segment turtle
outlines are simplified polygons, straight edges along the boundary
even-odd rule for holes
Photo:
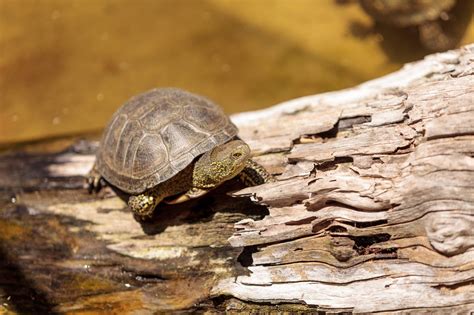
[[[263,167],[251,159],[251,151],[248,145],[237,136],[238,130],[217,104],[202,96],[176,88],[156,88],[134,96],[123,104],[113,115],[103,133],[96,156],[96,160],[87,180],[90,191],[99,191],[104,181],[129,195],[128,204],[132,211],[140,218],[145,219],[151,217],[156,206],[162,202],[172,204],[179,203],[202,196],[222,183],[237,176],[247,185],[258,185],[275,179]]]
[[[420,41],[424,47],[433,51],[440,51],[453,48],[456,43],[456,39],[452,36],[444,31],[440,22],[449,18],[447,12],[455,6],[457,0],[359,0],[361,7],[378,22],[399,27],[417,27],[419,35]]]

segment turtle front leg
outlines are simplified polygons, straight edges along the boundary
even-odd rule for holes
[[[269,182],[274,182],[275,178],[262,166],[253,160],[249,159],[246,164],[245,168],[243,170],[240,174],[240,179],[245,185],[250,186],[255,186],[263,184]]]
[[[151,190],[135,196],[130,196],[128,200],[128,204],[132,211],[138,216],[142,219],[150,218],[152,215],[157,205],[163,200],[165,196],[156,190]]]
[[[96,167],[96,166],[95,162],[91,170],[87,176],[87,188],[89,192],[90,193],[94,192],[96,193],[100,191],[102,187],[106,185],[105,181],[98,171]]]

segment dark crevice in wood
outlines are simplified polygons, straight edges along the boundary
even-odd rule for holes
[[[364,248],[374,244],[376,243],[385,242],[391,239],[391,235],[387,233],[380,233],[382,234],[378,234],[367,236],[355,236],[351,237],[355,242],[355,246]]]
[[[398,258],[398,249],[396,248],[368,248],[364,253],[364,255],[373,254],[375,254],[375,259],[394,259]]]
[[[244,247],[241,253],[238,257],[237,260],[240,264],[240,265],[244,267],[248,267],[252,265],[253,263],[253,259],[252,255],[257,252],[258,252],[258,247],[256,246],[247,246],[245,247]]]
[[[349,236],[355,243],[352,249],[356,250],[359,255],[375,254],[379,255],[388,254],[390,258],[396,258],[396,254],[397,250],[396,248],[371,248],[372,245],[390,240],[391,235],[387,233],[378,234],[367,236]]]
[[[368,116],[359,116],[347,118],[343,118],[339,120],[339,124],[338,125],[339,131],[350,129],[355,125],[358,125],[366,123],[371,122],[372,118],[370,115],[366,115]]]
[[[372,156],[372,163],[375,164],[382,164],[384,163],[380,157],[378,157],[374,156],[373,158]]]
[[[447,284],[442,284],[434,285],[433,288],[440,290],[457,290],[465,287],[467,291],[470,288],[468,287],[474,285],[474,280],[469,280],[471,281],[459,282],[461,283]]]
[[[413,147],[414,139],[411,139],[409,143],[407,145],[398,147],[392,154],[392,155],[403,154],[409,153],[413,152]]]
[[[358,116],[347,118],[343,118],[339,119],[337,123],[331,129],[321,133],[317,134],[317,135],[323,139],[323,141],[324,141],[331,138],[336,138],[338,134],[339,131],[342,131],[350,129],[355,125],[366,123],[371,121],[371,117],[370,115],[364,116],[366,115],[362,116]]]
[[[166,276],[161,272],[159,270],[147,268],[146,266],[135,268],[132,266],[122,266],[120,270],[122,274],[126,274],[129,279],[133,282],[137,281],[141,286],[141,283],[154,283],[168,281],[173,279],[170,275]],[[125,261],[129,259],[130,258],[126,258]]]
[[[313,224],[312,231],[312,233],[318,233],[324,230],[329,226],[331,225],[332,221],[330,220],[324,220],[315,224]]]
[[[345,227],[338,225],[332,225],[326,230],[332,235],[334,233],[339,235],[339,233],[347,233],[347,229]]]
[[[376,220],[378,221],[360,222],[344,221],[345,224],[350,225],[356,228],[366,228],[376,226],[383,225],[388,223],[388,220]]]
[[[324,143],[327,139],[333,138],[336,138],[339,131],[339,120],[331,129],[324,132],[319,133],[318,136],[322,138]]]
[[[326,171],[333,170],[337,168],[338,164],[349,163],[353,163],[353,161],[354,161],[352,157],[335,157],[334,159],[330,161],[326,161],[318,164],[315,164],[315,169],[318,171]]]
[[[137,274],[134,276],[135,280],[136,280],[140,282],[147,282],[145,283],[154,282],[162,282],[168,279],[165,279],[167,278],[154,274]]]

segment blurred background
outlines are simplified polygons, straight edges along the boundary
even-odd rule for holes
[[[207,96],[223,106],[227,113],[259,109],[296,97],[349,87],[399,69],[404,63],[416,60],[446,46],[455,47],[474,42],[473,0],[440,0],[432,7],[394,9],[397,16],[377,3],[385,0],[374,0],[375,6],[367,0],[115,0],[0,0],[0,145],[51,137],[100,130],[115,110],[132,95],[160,86],[176,86]],[[431,45],[421,37],[423,22],[428,19],[440,21],[441,28],[450,39],[449,44]],[[416,15],[401,23],[402,18],[417,10]],[[386,0],[395,3],[408,0]],[[413,0],[421,3],[427,0]]]

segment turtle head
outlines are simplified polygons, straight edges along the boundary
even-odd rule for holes
[[[234,140],[218,146],[201,156],[195,163],[193,174],[193,186],[197,188],[206,189],[214,188],[215,187],[239,174],[244,168],[250,157],[250,148],[246,143],[240,140]]]

